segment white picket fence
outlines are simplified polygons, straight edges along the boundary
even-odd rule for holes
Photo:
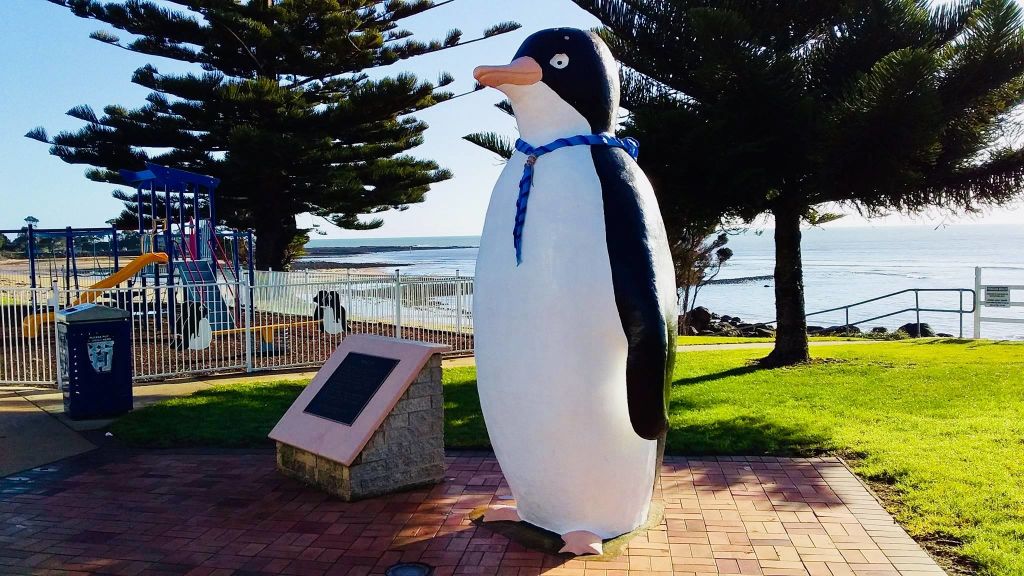
[[[201,374],[289,369],[320,366],[345,336],[327,331],[318,301],[339,301],[346,311],[345,333],[366,333],[439,343],[451,346],[453,356],[472,353],[472,277],[404,277],[398,273],[386,276],[362,274],[331,275],[297,272],[259,272],[251,287],[246,282],[180,286],[137,286],[105,290],[95,302],[128,310],[131,316],[135,380],[140,381],[184,377]],[[42,315],[78,301],[85,290],[71,291],[54,288],[0,288],[0,383],[57,384],[56,320]],[[190,350],[184,310],[192,302],[205,303],[214,334],[206,347]],[[26,322],[38,325],[37,336],[26,335]]]

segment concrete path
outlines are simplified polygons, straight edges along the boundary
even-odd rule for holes
[[[103,429],[111,423],[113,419],[82,420],[70,420],[64,413],[62,392],[49,388],[18,386],[0,386],[0,477],[28,470],[94,449],[95,445],[77,433]],[[296,372],[224,377],[208,377],[190,381],[135,385],[134,390],[134,405],[136,409],[171,398],[185,395],[217,385],[247,382],[311,379],[315,372]]]
[[[9,475],[92,450],[95,446],[59,420],[51,416],[27,397],[22,395],[24,391],[19,389],[0,389],[0,477]]]
[[[892,518],[847,468],[836,458],[665,458],[652,508],[663,509],[663,520],[633,533],[616,554],[598,558],[558,556],[555,539],[532,534],[529,543],[523,535],[476,521],[487,505],[515,505],[494,456],[482,453],[448,453],[445,480],[439,485],[346,504],[278,474],[273,450],[254,452],[89,454],[65,463],[60,473],[29,475],[21,482],[0,482],[0,574],[170,574],[211,575],[300,574],[309,576],[382,574],[396,562],[423,562],[438,576],[458,574],[539,576],[747,575],[860,576],[942,576],[944,571]]]

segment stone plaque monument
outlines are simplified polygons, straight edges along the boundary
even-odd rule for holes
[[[270,433],[277,446],[277,465],[281,472],[346,500],[354,500],[439,482],[444,474],[443,399],[441,378],[441,354],[448,350],[447,346],[367,335],[353,335],[344,340]]]

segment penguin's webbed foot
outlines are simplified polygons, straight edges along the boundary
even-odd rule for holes
[[[559,553],[567,553],[579,556],[582,555],[601,555],[603,552],[603,543],[601,538],[595,534],[588,531],[580,530],[566,533],[561,536],[565,545],[559,550]]]
[[[484,522],[506,521],[513,522],[520,522],[521,520],[516,507],[510,506],[493,506],[486,511],[483,517]]]

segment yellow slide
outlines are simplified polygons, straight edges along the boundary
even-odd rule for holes
[[[168,256],[163,252],[144,253],[135,258],[119,271],[89,287],[80,293],[79,298],[72,306],[95,301],[108,289],[125,282],[147,266],[154,264],[168,264]],[[54,319],[54,312],[27,315],[23,321],[22,336],[27,337],[38,337],[42,331],[42,326],[46,323],[52,323]]]

